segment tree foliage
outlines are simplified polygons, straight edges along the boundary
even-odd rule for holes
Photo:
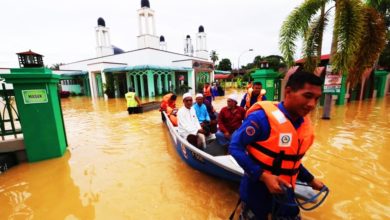
[[[219,58],[217,52],[214,50],[212,50],[210,54],[210,58],[213,62],[214,66],[215,64],[215,62],[219,60]]]
[[[54,63],[56,64],[52,64],[50,67],[50,69],[55,70],[59,70],[59,66],[63,65],[65,63]]]
[[[219,70],[228,71],[232,70],[232,69],[231,65],[232,66],[231,62],[228,58],[224,58],[219,62],[218,67]]]
[[[288,66],[294,65],[294,56],[296,48],[295,43],[299,37],[304,38],[304,48],[305,70],[312,71],[318,65],[321,53],[322,41],[322,36],[328,22],[329,11],[335,9],[331,53],[331,63],[334,71],[348,73],[348,81],[355,84],[361,75],[362,67],[367,66],[373,66],[384,46],[386,30],[383,28],[384,22],[378,12],[363,4],[362,0],[305,0],[301,5],[294,9],[283,24],[280,33],[280,49],[285,59]],[[375,0],[381,3],[389,0]],[[360,62],[363,58],[365,62]]]

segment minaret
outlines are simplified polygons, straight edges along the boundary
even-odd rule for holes
[[[166,44],[165,39],[163,35],[161,35],[160,38],[160,50],[162,50],[166,51],[167,49],[167,42]]]
[[[108,29],[105,25],[105,22],[103,18],[99,17],[97,22],[99,26],[95,27],[96,41],[96,51],[97,57],[100,57],[114,54],[113,48],[110,41],[109,27]]]
[[[207,50],[207,46],[206,35],[204,31],[204,27],[202,25],[198,27],[198,32],[196,35],[196,56],[202,58],[207,59],[209,58],[209,54]]]
[[[150,4],[148,0],[141,0],[141,9],[138,10],[139,18],[139,29],[138,44],[138,48],[140,49],[149,47],[158,49],[159,47],[159,38],[156,34],[155,22],[154,17],[154,11],[150,8]]]
[[[192,44],[190,35],[187,35],[185,40],[184,43],[184,54],[189,56],[193,56],[193,46]]]

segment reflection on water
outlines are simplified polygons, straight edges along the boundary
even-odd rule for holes
[[[0,176],[0,202],[2,206],[0,213],[0,219],[227,219],[234,207],[238,196],[238,186],[199,172],[190,168],[182,162],[176,153],[158,111],[129,116],[126,111],[124,100],[91,100],[87,98],[76,97],[62,100],[65,123],[69,145],[68,151],[64,157],[37,163],[23,164],[11,169]],[[390,219],[390,174],[390,152],[388,148],[390,144],[390,96],[383,100],[372,100],[333,108],[332,119],[328,121],[320,120],[321,108],[312,114],[317,136],[315,144],[308,153],[303,163],[329,186],[331,193],[324,205],[314,211],[302,213],[305,219]],[[215,103],[217,111],[225,105],[225,100],[219,96]]]

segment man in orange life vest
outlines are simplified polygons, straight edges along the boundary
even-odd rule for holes
[[[204,98],[208,100],[210,103],[211,105],[213,98],[214,100],[214,97],[212,93],[210,83],[206,82],[203,89],[203,94]]]
[[[315,108],[321,95],[322,80],[313,74],[305,72],[299,72],[292,75],[285,86],[285,101],[278,104],[266,101],[255,103],[247,112],[247,116],[242,125],[233,135],[229,148],[231,154],[245,171],[240,187],[240,196],[242,203],[242,214],[245,219],[267,219],[271,212],[284,219],[299,219],[299,207],[283,205],[273,201],[273,194],[283,193],[285,189],[294,189],[296,180],[306,182],[314,189],[319,190],[325,185],[313,176],[301,163],[301,159],[313,142],[314,137],[308,113]],[[286,194],[290,203],[295,202],[291,193]]]
[[[176,115],[178,110],[176,107],[176,101],[177,97],[176,95],[172,93],[167,93],[169,94],[164,95],[162,101],[160,105],[160,111],[162,116],[162,120],[165,121],[165,119],[162,113],[164,111],[165,111],[170,119],[174,126],[177,126],[177,120]]]
[[[240,104],[240,106],[246,109],[247,110],[255,103],[259,101],[263,101],[266,100],[265,92],[266,91],[262,89],[262,83],[260,82],[254,82],[252,89],[248,89],[248,91],[244,96]]]

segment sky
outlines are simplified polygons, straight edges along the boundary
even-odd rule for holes
[[[68,0],[64,1],[54,0],[1,0],[0,25],[0,68],[8,68],[19,67],[16,53],[31,50],[40,54],[44,55],[44,64],[50,66],[57,63],[67,63],[96,57],[95,46],[96,48],[95,31],[98,17],[102,17],[110,31],[111,43],[125,51],[137,49],[138,21],[137,10],[141,8],[141,0]],[[168,51],[183,53],[185,35],[191,35],[195,49],[195,35],[198,31],[198,26],[203,25],[207,36],[207,51],[215,50],[220,58],[230,58],[233,67],[244,65],[253,61],[255,56],[280,55],[278,43],[280,27],[291,11],[305,0],[149,0],[151,9],[155,11],[156,32],[158,36],[164,35]],[[324,42],[323,53],[329,53],[330,41],[326,33]],[[296,59],[300,57],[301,44],[298,40]],[[254,49],[250,53],[248,49]]]

